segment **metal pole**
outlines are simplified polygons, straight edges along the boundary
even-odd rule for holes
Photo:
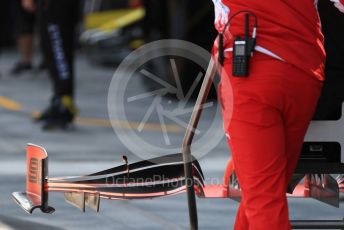
[[[183,142],[182,149],[184,165],[184,171],[185,175],[188,204],[189,213],[190,227],[191,230],[197,230],[198,228],[197,207],[194,188],[194,182],[192,172],[192,161],[191,146],[194,135],[193,130],[196,130],[203,109],[203,105],[206,101],[216,72],[216,66],[211,58],[207,70],[196,102],[186,131]]]
[[[183,147],[183,151],[184,169],[186,185],[187,196],[188,204],[189,215],[190,229],[193,230],[198,230],[198,224],[197,205],[195,196],[194,185],[194,184],[192,172],[192,159],[191,150],[189,146],[184,147],[186,148]]]
[[[292,228],[295,229],[344,229],[344,221],[342,220],[298,220],[296,221],[291,221]]]

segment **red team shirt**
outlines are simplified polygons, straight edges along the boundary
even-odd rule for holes
[[[215,21],[216,28],[221,32],[229,17],[239,11],[244,10],[248,10],[255,14],[258,19],[257,42],[256,50],[289,63],[305,71],[320,80],[324,80],[324,74],[325,52],[323,44],[324,39],[321,30],[321,26],[317,9],[317,0],[221,0],[214,0],[216,16]],[[233,42],[233,36],[243,35],[244,31],[244,13],[233,18],[228,29],[225,44],[226,51],[231,51]],[[331,0],[341,11],[343,10],[344,0]],[[250,24],[253,26],[253,17]]]

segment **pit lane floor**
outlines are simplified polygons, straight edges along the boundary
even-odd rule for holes
[[[0,68],[2,75],[0,82],[0,95],[4,99],[0,103],[0,229],[23,229],[27,230],[46,229],[66,229],[70,230],[93,229],[188,229],[188,216],[186,198],[186,194],[152,200],[132,201],[112,201],[102,200],[99,214],[87,209],[85,214],[64,202],[63,194],[50,193],[50,205],[56,208],[56,212],[50,216],[37,211],[32,215],[27,214],[22,210],[11,200],[10,195],[13,191],[25,190],[25,145],[29,142],[45,146],[49,154],[49,172],[50,176],[82,175],[122,164],[121,159],[121,154],[127,154],[130,162],[138,160],[138,156],[131,154],[118,138],[108,122],[107,105],[107,91],[115,68],[104,68],[90,64],[82,55],[78,55],[76,66],[77,78],[76,84],[77,102],[80,112],[75,129],[65,131],[44,132],[35,124],[31,120],[31,113],[42,109],[46,106],[50,96],[50,83],[46,74],[33,71],[18,77],[8,75],[9,69],[16,61],[15,54],[7,52],[0,57]],[[200,229],[232,229],[238,204],[231,200],[219,200],[215,199],[203,200],[198,200],[199,222]],[[344,215],[344,208],[336,209],[313,200],[290,199],[290,214],[292,219],[342,219]],[[199,161],[207,178],[221,178],[229,155],[224,137],[218,146]],[[162,135],[161,130],[147,130],[143,134],[147,140],[158,140]],[[128,120],[135,125],[139,121],[137,117],[137,106],[129,108]],[[174,144],[183,138],[183,132],[172,128],[170,138]],[[211,122],[212,116],[204,115],[201,120],[205,127]],[[131,86],[131,90],[135,90],[144,86],[140,82]],[[159,118],[153,118],[149,122],[159,124]]]

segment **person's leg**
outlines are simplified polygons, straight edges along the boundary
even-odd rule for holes
[[[20,58],[17,64],[13,68],[11,72],[16,75],[28,70],[32,69],[33,46],[33,37],[35,17],[34,13],[26,12],[21,5],[20,1],[16,1],[16,28],[17,46],[20,54]]]
[[[54,58],[54,54],[53,52],[51,43],[47,28],[48,28],[48,23],[47,10],[43,0],[37,0],[37,8],[38,10],[37,17],[39,24],[39,30],[41,50],[43,55],[52,85],[52,95],[50,100],[50,104],[47,109],[44,110],[41,114],[33,118],[37,121],[44,121],[48,119],[54,115],[60,104],[60,99],[58,98],[57,91],[58,80]]]
[[[44,127],[48,128],[48,126],[59,126],[61,123],[66,124],[71,123],[75,115],[74,100],[74,70],[73,66],[74,62],[74,45],[75,29],[79,13],[79,0],[51,0],[43,2],[47,4],[40,7],[41,15],[41,22],[42,28],[41,32],[42,36],[44,55],[46,58],[48,67],[53,84],[53,97],[51,107],[37,119],[45,121]]]
[[[242,205],[239,211],[238,220],[234,229],[266,229],[266,226],[270,226],[270,229],[289,229],[288,216],[288,209],[285,194],[285,172],[286,165],[284,135],[284,129],[281,115],[278,110],[270,106],[248,99],[240,108],[238,112],[234,107],[234,114],[229,129],[229,141],[236,172],[242,192]],[[245,119],[246,114],[253,118]],[[249,226],[243,226],[241,225],[249,222]]]
[[[286,137],[286,151],[287,161],[286,186],[290,181],[294,172],[299,159],[304,138],[310,122],[314,114],[318,100],[320,96],[323,83],[313,77],[306,74],[302,71],[294,67],[287,73],[286,71],[284,89],[285,98],[288,98],[284,113]]]
[[[245,206],[243,201],[241,201],[238,209],[235,221],[235,228],[233,229],[247,230],[249,229],[249,225],[248,220],[246,214]]]
[[[280,75],[284,71],[279,68],[279,62],[260,55],[252,60],[251,75],[247,78],[235,78],[230,76],[231,85],[225,85],[227,81],[221,81],[222,98],[227,98],[231,95],[226,95],[226,89],[233,88],[233,112],[230,122],[226,118],[227,111],[231,110],[231,105],[228,103],[224,105],[225,126],[230,146],[235,167],[242,193],[242,199],[235,226],[235,230],[252,230],[265,229],[269,225],[269,229],[290,230],[290,225],[289,220],[285,186],[287,160],[285,153],[285,133],[282,110],[283,105]],[[227,73],[231,72],[230,62],[226,64]],[[275,63],[278,63],[277,67],[274,68]],[[269,70],[267,73],[267,66]]]
[[[74,81],[74,71],[73,64],[74,66],[75,30],[77,20],[76,15],[78,15],[78,0],[49,0],[44,16],[46,21],[45,25],[47,40],[47,45],[50,50],[50,62],[52,63],[50,71],[56,85],[55,90],[55,95],[67,95],[73,97]]]
[[[33,51],[33,34],[28,34],[20,36],[17,40],[17,44],[20,52],[20,63],[25,64],[30,64],[31,66]]]

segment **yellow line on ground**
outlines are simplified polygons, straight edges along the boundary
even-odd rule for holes
[[[108,120],[91,118],[87,118],[77,117],[76,120],[76,124],[83,125],[91,125],[105,127],[111,127],[111,122]],[[123,121],[117,120],[113,120],[112,124],[114,128],[127,129],[136,129],[140,126],[140,122]],[[161,125],[156,123],[146,123],[143,128],[143,130],[150,131],[163,131]],[[166,128],[167,132],[179,133],[181,130],[179,126],[175,125],[166,125]]]
[[[8,110],[12,111],[16,111],[16,112],[21,110],[24,107],[21,104],[15,101],[5,97],[1,96],[0,97],[0,107],[2,107]]]
[[[136,129],[140,126],[140,122],[125,121],[117,120],[113,120],[112,125],[110,121],[106,119],[92,118],[77,117],[75,121],[77,125],[93,126],[104,127],[109,127],[113,126],[114,128],[125,129]],[[23,109],[23,105],[15,101],[0,95],[0,106],[8,110],[18,112]],[[147,123],[143,126],[143,130],[150,131],[155,131],[162,132],[162,126],[157,123]],[[178,133],[182,130],[178,125],[168,125],[168,123],[165,127],[167,132]],[[35,111],[30,113],[33,118],[40,116],[40,112]]]
[[[111,125],[111,124],[110,120],[105,119],[93,118],[77,117],[74,122],[78,125],[85,126],[91,126],[104,127],[111,128],[112,126],[113,125],[114,128],[125,129],[136,129],[140,126],[140,122],[123,121],[117,120],[113,120],[113,124]],[[143,128],[143,130],[150,131],[155,131],[162,132],[162,128],[160,124],[154,123],[146,123]],[[180,133],[181,129],[179,126],[175,125],[166,125],[166,128],[167,132],[176,133]],[[38,112],[32,112],[32,117],[36,117],[40,115],[40,113]]]

